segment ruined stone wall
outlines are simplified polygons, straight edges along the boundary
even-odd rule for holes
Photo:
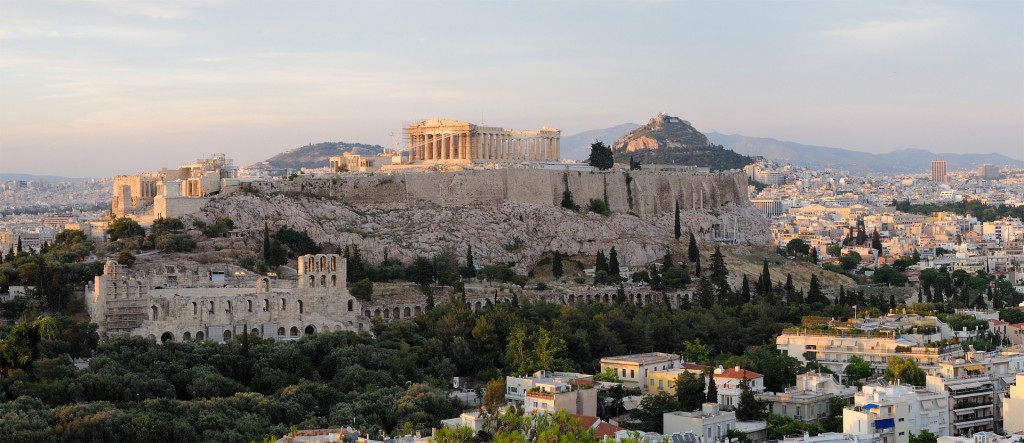
[[[648,220],[673,211],[677,202],[682,210],[695,209],[715,210],[729,204],[748,206],[745,176],[741,173],[671,173],[638,171],[622,172],[601,172],[553,171],[537,169],[498,169],[494,170],[471,170],[452,172],[415,172],[386,175],[350,175],[326,178],[300,178],[290,181],[268,181],[251,183],[251,187],[260,193],[294,193],[340,199],[352,204],[385,209],[402,209],[432,207],[496,207],[505,201],[559,206],[567,184],[576,204],[585,207],[590,199],[606,199],[610,208],[615,213],[631,213]]]

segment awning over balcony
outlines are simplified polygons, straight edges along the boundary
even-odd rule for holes
[[[971,371],[979,371],[984,369],[984,366],[980,364],[972,364],[974,365],[970,365],[964,366],[964,369]]]
[[[895,423],[893,418],[888,418],[886,419],[879,419],[875,421],[875,429],[885,429],[894,428]]]

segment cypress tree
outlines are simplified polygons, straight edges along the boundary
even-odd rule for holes
[[[848,304],[847,302],[847,298],[845,292],[844,286],[842,285],[841,284],[837,298],[837,305],[844,306]]]
[[[562,258],[560,251],[556,250],[554,256],[552,260],[552,273],[555,278],[561,278],[564,274]]]
[[[715,299],[714,287],[708,278],[704,277],[701,277],[698,284],[697,291],[698,300],[701,306],[707,309],[713,306]]]
[[[476,276],[476,272],[473,254],[471,245],[467,245],[466,260],[466,264],[463,272],[463,276],[468,278],[472,278]],[[556,278],[561,276],[559,274]],[[559,263],[560,266],[560,260]]]
[[[608,269],[607,271],[609,276],[617,278],[621,277],[619,270],[619,263],[615,246],[613,246],[610,251],[608,261]]]
[[[674,238],[678,241],[681,236],[681,228],[680,213],[678,201],[677,200],[675,204],[674,227]]]
[[[604,271],[607,275],[608,271],[608,264],[605,256],[603,251],[598,251],[596,259],[595,268],[595,274],[599,272]]]
[[[748,275],[744,274],[742,279],[741,288],[741,296],[744,303],[751,303],[751,294],[750,287],[748,279]]]
[[[796,290],[791,273],[787,273],[787,278],[785,284],[784,289],[787,295],[790,295],[796,292]]]
[[[692,231],[689,234],[688,256],[689,262],[697,262],[699,259],[699,251],[695,237]]]
[[[824,295],[821,290],[820,282],[815,274],[812,274],[810,284],[810,288],[808,292],[807,301],[809,303],[827,303],[828,301]]]
[[[763,268],[760,281],[761,285],[758,292],[762,295],[766,295],[771,293],[772,289],[772,282],[771,278],[768,264],[767,259],[764,259],[763,264]]]
[[[698,255],[696,260],[695,263],[695,276],[699,276],[698,277],[702,275],[702,270],[700,256]]]
[[[674,266],[674,260],[671,249],[667,249],[665,254],[663,258],[663,270],[670,268]]]
[[[728,289],[728,270],[724,261],[724,257],[720,250],[720,246],[716,244],[715,250],[711,257],[711,262],[709,267],[711,280],[720,290],[724,289]]]
[[[872,248],[877,250],[879,255],[881,255],[883,250],[882,244],[880,238],[877,228],[875,228],[872,235]]]
[[[717,388],[716,383],[714,377],[714,370],[713,366],[709,366],[709,370],[707,373],[708,383],[706,395],[706,403],[718,403]]]

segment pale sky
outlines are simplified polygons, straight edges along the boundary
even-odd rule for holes
[[[309,142],[342,141],[391,145],[389,132],[400,138],[403,124],[437,116],[520,129],[561,128],[564,135],[630,122],[643,123],[659,112],[684,118],[704,132],[734,133],[873,152],[915,147],[940,152],[996,152],[1024,160],[1024,2],[1016,0],[959,2],[771,1],[216,1],[82,1],[0,0],[0,171],[71,176],[109,176],[175,166],[217,151],[244,166]]]

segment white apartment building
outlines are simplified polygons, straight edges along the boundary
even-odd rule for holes
[[[941,362],[938,369],[935,373],[927,375],[927,386],[929,391],[945,391],[950,394],[949,435],[967,436],[984,431],[994,431],[1003,428],[1002,403],[1001,398],[1007,393],[1017,374],[1024,373],[1024,356],[1015,352],[994,353],[970,352],[963,358]]]
[[[602,372],[609,367],[615,370],[624,388],[638,388],[645,394],[649,391],[646,382],[650,371],[660,371],[683,367],[683,360],[681,356],[674,354],[658,352],[645,353],[601,358],[600,363]]]
[[[594,416],[596,412],[597,396],[592,375],[587,374],[549,371],[539,371],[528,377],[506,377],[506,402],[510,404],[514,402],[521,403],[526,413],[538,412],[551,413],[561,409],[571,414]]]
[[[737,420],[734,411],[721,411],[717,403],[704,403],[701,410],[690,412],[676,411],[663,414],[663,435],[670,435],[676,433],[683,434],[688,432],[696,435],[704,442],[710,442],[719,441],[726,437],[728,431],[736,428]]]
[[[948,392],[942,391],[934,392],[922,387],[916,387],[905,385],[893,385],[883,382],[872,384],[864,385],[854,398],[854,405],[864,406],[870,404],[875,404],[883,406],[898,403],[905,403],[907,407],[907,415],[903,418],[910,433],[919,434],[925,429],[936,435],[949,435],[949,414],[950,396]]]
[[[852,357],[859,357],[870,363],[874,371],[878,373],[883,371],[890,357],[910,358],[923,368],[935,368],[942,359],[961,357],[964,352],[959,345],[941,346],[937,344],[940,340],[952,337],[952,332],[948,326],[933,317],[921,317],[913,315],[895,316],[891,315],[880,319],[859,319],[854,322],[837,323],[817,328],[791,328],[784,331],[776,340],[777,349],[801,362],[816,361],[836,373],[842,372]]]
[[[891,401],[882,404],[872,403],[847,407],[843,412],[843,433],[858,435],[867,434],[877,434],[881,439],[881,443],[909,443],[909,424],[907,420],[909,416],[909,408],[907,402]]]
[[[815,371],[797,375],[795,386],[788,387],[782,392],[765,392],[758,395],[758,399],[769,403],[769,413],[807,422],[817,422],[822,419],[829,416],[831,398],[838,397],[851,400],[857,392],[857,388],[843,386],[830,374],[820,373]]]

